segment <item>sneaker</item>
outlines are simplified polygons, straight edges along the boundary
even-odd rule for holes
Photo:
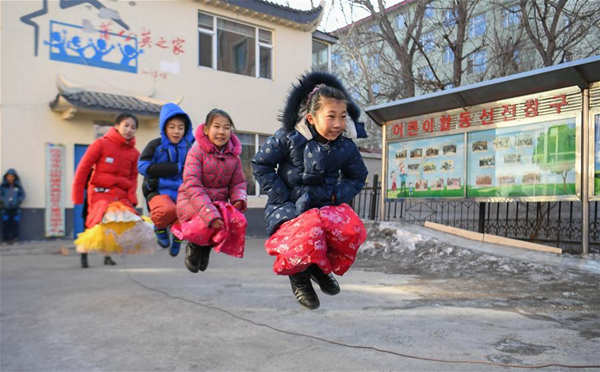
[[[169,235],[166,228],[162,229],[156,229],[154,230],[156,235],[158,244],[163,248],[165,248],[165,249],[169,247],[171,243],[170,240]]]
[[[177,238],[178,237],[173,236],[173,240],[170,247],[170,251],[169,252],[172,257],[176,257],[179,254],[180,250],[180,246],[182,242],[183,241]]]
[[[104,265],[109,265],[113,266],[117,264],[112,260],[113,259],[109,256],[105,256],[104,263]]]
[[[309,270],[289,276],[290,281],[293,292],[299,304],[308,309],[313,310],[319,308],[320,302],[318,297],[312,285],[311,280],[311,275]]]
[[[322,292],[331,296],[336,295],[340,292],[340,287],[337,281],[332,274],[326,274],[320,269],[318,265],[312,264],[309,269],[311,275],[311,279],[317,283],[320,287]]]
[[[199,270],[200,247],[192,243],[188,243],[186,247],[186,252],[185,265],[189,271],[196,274]]]

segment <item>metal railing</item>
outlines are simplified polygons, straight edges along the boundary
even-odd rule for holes
[[[534,202],[506,202],[502,203],[476,202],[471,200],[441,201],[402,199],[385,200],[385,208],[384,221],[402,221],[419,224],[429,221],[472,231],[534,242],[559,247],[569,253],[582,253],[582,201]],[[352,206],[362,219],[375,221],[380,219],[381,182],[376,174],[371,182],[353,199]],[[590,224],[589,229],[590,252],[600,252],[600,207],[598,202],[590,202]]]

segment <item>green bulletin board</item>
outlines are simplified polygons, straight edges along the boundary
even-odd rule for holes
[[[469,133],[467,146],[468,158],[468,172],[467,197],[528,197],[576,195],[576,125],[574,117],[561,120]]]

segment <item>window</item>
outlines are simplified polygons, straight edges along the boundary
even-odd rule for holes
[[[405,15],[403,14],[399,14],[396,18],[396,25],[398,30],[404,29],[406,27],[405,23],[406,23]]]
[[[454,60],[454,53],[452,49],[449,46],[445,48],[444,53],[443,59],[444,63],[452,63]]]
[[[564,32],[568,35],[571,31],[572,22],[572,18],[568,16],[566,16],[563,18],[563,22]]]
[[[262,78],[272,79],[273,47],[272,32],[270,31],[219,18],[199,12],[198,17],[199,47],[199,66],[206,67],[237,74]]]
[[[354,102],[360,102],[362,98],[360,93],[357,87],[354,87],[350,89],[350,94]]]
[[[240,155],[243,171],[248,184],[247,189],[248,196],[257,196],[265,193],[260,193],[258,182],[254,179],[252,166],[251,162],[254,156],[260,147],[266,140],[268,136],[256,134],[236,133],[236,134],[242,145],[242,151]]]
[[[470,22],[469,33],[470,37],[475,37],[484,35],[486,31],[486,18],[485,14],[481,14],[472,18],[471,18]]]
[[[469,56],[467,67],[467,74],[480,74],[486,72],[487,62],[487,55],[486,51],[481,51],[473,53]]]
[[[341,65],[342,61],[342,56],[338,53],[332,53],[331,57],[333,65],[337,67],[337,66]]]
[[[379,25],[377,24],[370,26],[370,31],[373,33],[381,33],[381,30]]]
[[[423,52],[428,52],[434,49],[435,45],[434,39],[435,37],[434,32],[429,32],[422,35],[421,34],[420,42],[423,47]]]
[[[376,53],[378,54],[374,54],[370,59],[370,64],[371,68],[375,69],[380,67],[380,54]]]
[[[374,96],[376,96],[380,94],[380,85],[377,83],[373,83],[372,86],[371,90]]]
[[[428,3],[425,8],[424,17],[425,19],[433,17],[435,12],[434,13],[434,8],[432,4],[433,3]]]
[[[329,69],[329,45],[315,40],[313,40],[312,45],[312,67],[316,70],[325,71]]]
[[[520,23],[520,14],[521,10],[519,5],[515,5],[503,10],[503,23],[505,27],[508,27],[521,24]]]
[[[353,60],[350,60],[349,65],[350,63],[350,69],[353,74],[357,74],[359,71],[359,67],[357,63]]]
[[[513,52],[513,54],[512,61],[517,64],[519,64],[521,62],[520,53],[520,49],[515,49]]]
[[[444,26],[449,27],[454,27],[456,23],[456,17],[453,9],[449,9],[444,11],[444,18],[443,22]]]
[[[427,66],[419,69],[419,72],[421,79],[426,80],[433,81],[435,78],[432,70],[431,67]]]

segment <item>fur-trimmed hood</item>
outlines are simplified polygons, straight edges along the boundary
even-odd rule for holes
[[[205,122],[196,129],[195,137],[198,144],[203,151],[207,153],[217,153],[218,151],[216,147],[210,140],[204,132]],[[222,153],[231,153],[235,156],[240,156],[242,149],[242,145],[240,141],[237,137],[232,130],[230,139],[225,146]]]
[[[364,123],[359,121],[361,111],[359,107],[352,99],[344,87],[339,78],[332,74],[326,72],[315,71],[306,73],[299,78],[298,83],[293,84],[286,99],[285,107],[279,119],[282,123],[284,128],[287,132],[296,129],[307,138],[311,140],[312,136],[306,124],[307,106],[305,101],[308,95],[314,88],[317,84],[323,84],[338,89],[344,93],[347,98],[347,105],[348,117],[344,134],[345,137],[353,139],[358,138],[366,138],[367,134],[364,128]]]

